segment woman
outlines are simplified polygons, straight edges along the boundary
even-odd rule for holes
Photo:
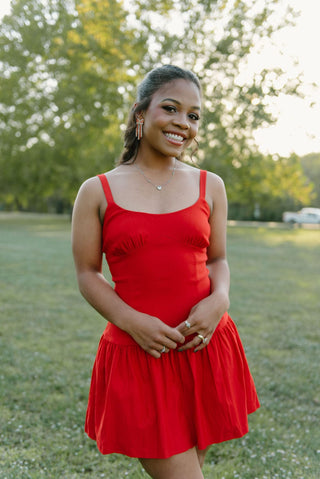
[[[236,327],[226,312],[229,306],[229,271],[226,256],[227,201],[223,182],[217,175],[189,166],[181,161],[185,149],[192,144],[198,132],[201,108],[200,82],[192,72],[168,65],[150,71],[139,87],[137,101],[131,111],[125,135],[125,147],[119,165],[108,173],[89,179],[81,186],[75,204],[73,216],[73,250],[80,291],[86,299],[108,322],[101,339],[93,371],[86,420],[86,432],[96,443],[103,454],[115,452],[138,458],[153,479],[203,479],[201,468],[209,445],[242,436],[248,432],[247,415],[260,406]],[[104,252],[116,287],[111,286],[102,274],[102,256]]]

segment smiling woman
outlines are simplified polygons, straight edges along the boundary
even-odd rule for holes
[[[95,440],[103,455],[115,452],[138,458],[153,479],[203,479],[202,467],[207,449],[211,444],[243,436],[248,432],[248,415],[260,406],[237,330],[227,312],[229,305],[229,271],[226,254],[227,201],[223,182],[217,175],[189,166],[182,161],[186,148],[192,144],[198,131],[201,107],[201,93],[199,81],[193,73],[171,65],[166,65],[150,72],[139,87],[137,100],[130,113],[125,138],[125,147],[119,165],[109,172],[87,180],[80,189],[75,204],[73,216],[73,250],[80,291],[87,300],[108,322],[100,342],[93,370],[86,420],[86,433]],[[102,274],[102,256],[104,252],[115,284],[114,290]]]
[[[156,155],[160,158],[181,157],[184,151],[191,143],[194,139],[198,131],[200,104],[201,104],[200,93],[198,87],[189,81],[182,79],[174,80],[160,88],[153,96],[147,109],[139,113],[144,122],[143,133],[136,156],[133,160],[137,163],[141,163],[144,158],[152,158]],[[170,92],[171,98],[166,96]]]
[[[135,161],[138,148],[141,149],[143,142],[140,137],[136,133],[136,122],[138,121],[140,125],[144,125],[144,134],[146,137],[145,113],[149,108],[151,102],[154,100],[153,95],[157,94],[158,109],[162,109],[169,115],[174,116],[179,118],[183,106],[179,100],[181,96],[180,85],[183,89],[190,90],[191,94],[191,99],[194,98],[194,105],[191,100],[185,107],[190,108],[185,114],[187,118],[185,121],[186,127],[193,125],[198,129],[198,123],[200,118],[201,100],[201,88],[198,78],[191,72],[173,67],[171,68],[164,68],[159,72],[154,71],[149,73],[139,87],[137,101],[131,111],[129,116],[127,128],[125,134],[125,147],[121,158],[120,163],[125,163]],[[179,139],[175,138],[182,147],[181,156],[190,142],[183,141],[189,138],[189,133],[183,132],[184,128],[176,128],[172,132],[166,131],[166,135],[179,135]],[[169,92],[176,93],[167,97],[168,89],[165,88],[170,84],[172,88],[175,82],[175,92],[170,87]],[[179,69],[179,76],[176,75]],[[155,105],[153,101],[153,110]]]

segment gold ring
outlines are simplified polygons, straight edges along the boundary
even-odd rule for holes
[[[200,341],[205,342],[205,338],[200,334],[198,334],[198,337],[202,340]]]

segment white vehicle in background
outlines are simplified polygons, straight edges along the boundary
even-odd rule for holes
[[[299,224],[320,224],[320,208],[313,208],[307,207],[309,208],[304,208],[297,212],[284,212],[282,218],[284,223]]]

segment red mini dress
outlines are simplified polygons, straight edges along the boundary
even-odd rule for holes
[[[109,322],[100,341],[93,369],[86,418],[85,429],[89,437],[95,439],[101,454],[120,453],[137,458],[166,458],[196,446],[201,450],[212,444],[240,437],[248,432],[248,415],[260,407],[256,391],[236,327],[226,312],[221,319],[207,347],[196,353],[191,349],[183,352],[171,350],[157,359],[145,352],[128,334]],[[174,328],[187,318],[190,310],[194,305],[210,294],[210,281],[206,264],[210,233],[209,217],[210,209],[205,199],[206,181],[206,171],[200,171],[200,198],[191,206],[168,214],[152,214],[124,209],[114,202],[106,175],[99,175],[108,205],[104,216],[102,247],[111,272],[117,294],[128,304],[137,310],[157,317]]]

